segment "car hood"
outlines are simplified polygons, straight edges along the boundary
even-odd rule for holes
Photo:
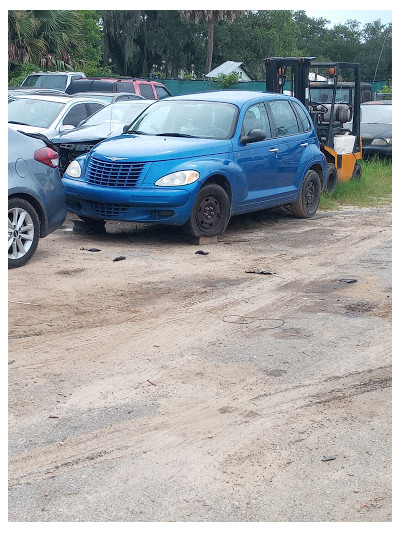
[[[232,147],[231,140],[221,140],[188,138],[126,134],[103,141],[92,150],[90,154],[102,159],[108,159],[112,157],[117,157],[127,161],[157,161],[214,155],[231,151]]]
[[[380,123],[375,124],[361,123],[360,131],[361,137],[366,139],[381,138],[392,138],[392,124],[378,124]]]
[[[124,124],[119,122],[108,122],[102,124],[90,126],[80,126],[69,132],[63,134],[53,139],[56,144],[65,143],[87,142],[87,141],[103,139],[111,135],[116,136],[121,134],[124,126]]]
[[[14,124],[8,123],[9,127],[15,130],[21,131],[25,133],[41,133],[45,134],[48,130],[47,128],[42,128],[38,127],[19,124]]]

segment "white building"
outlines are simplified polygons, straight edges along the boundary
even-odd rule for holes
[[[246,81],[252,81],[250,74],[243,62],[226,61],[222,64],[211,71],[205,76],[208,78],[217,78],[221,74],[230,75],[228,74],[235,73],[238,75],[239,81],[245,82]]]

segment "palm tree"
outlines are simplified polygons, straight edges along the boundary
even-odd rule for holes
[[[214,34],[215,21],[224,20],[228,22],[232,22],[237,17],[242,15],[243,11],[211,10],[193,10],[191,11],[180,11],[180,14],[183,20],[197,24],[201,21],[205,21],[208,27],[207,48],[207,56],[206,61],[205,74],[211,71],[212,58],[213,54]]]
[[[9,62],[13,60],[23,63],[30,62],[40,64],[42,68],[54,66],[63,68],[68,67],[73,68],[75,64],[73,57],[84,45],[82,14],[78,11],[68,10],[10,10],[8,16],[8,54]]]

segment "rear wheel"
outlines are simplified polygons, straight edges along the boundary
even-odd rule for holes
[[[321,193],[321,183],[318,175],[314,170],[309,170],[306,174],[298,198],[292,203],[290,205],[292,212],[296,217],[303,218],[308,218],[314,215],[317,210],[320,201]]]
[[[220,234],[224,232],[229,221],[230,217],[230,201],[227,193],[222,187],[216,184],[209,184],[200,189],[190,216],[184,227],[186,233],[196,237],[203,236],[211,236]]]
[[[336,189],[338,182],[338,173],[336,168],[334,164],[328,162],[327,167],[327,179],[325,191],[328,194],[332,194],[335,189]]]
[[[39,217],[34,207],[26,200],[22,198],[15,197],[8,200],[8,268],[14,268],[22,266],[28,262],[33,255],[38,245],[40,230],[40,222]]]

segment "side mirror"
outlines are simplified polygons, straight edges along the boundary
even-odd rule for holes
[[[243,144],[247,144],[261,141],[265,140],[267,136],[265,132],[263,130],[254,128],[256,129],[254,129],[250,130],[247,136],[245,136],[241,137],[241,141]]]
[[[70,131],[76,128],[72,125],[62,125],[59,129],[59,133],[62,134]]]
[[[122,133],[125,134],[128,130],[130,126],[130,124],[125,124],[123,127]]]

